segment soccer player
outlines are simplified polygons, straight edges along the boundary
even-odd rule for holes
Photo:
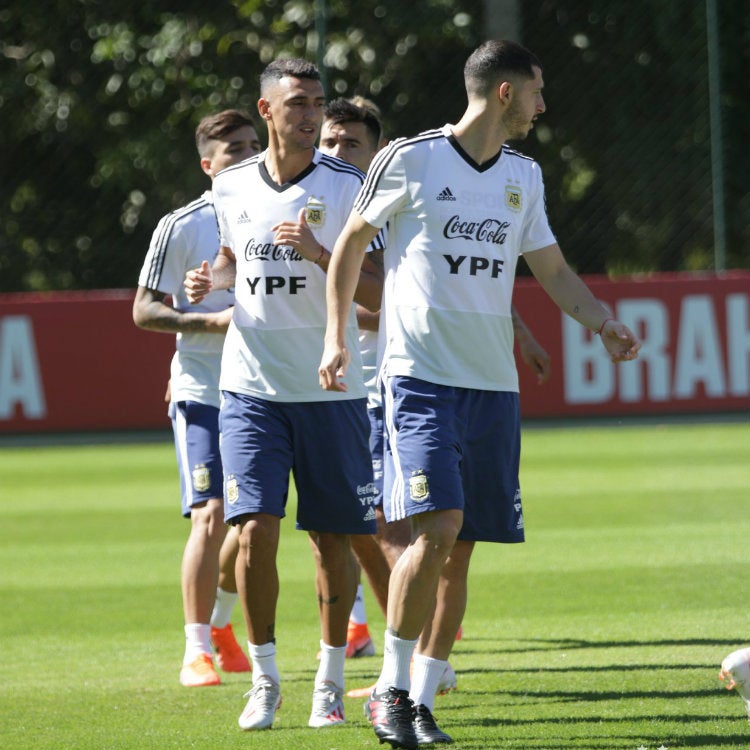
[[[234,637],[229,619],[237,595],[231,573],[239,546],[236,533],[228,534],[223,518],[222,467],[218,449],[219,373],[221,352],[234,298],[230,290],[212,293],[197,308],[190,305],[182,287],[186,271],[215,257],[219,244],[216,215],[211,191],[206,191],[199,199],[163,217],[156,227],[141,271],[133,308],[134,324],[148,330],[177,334],[177,344],[171,367],[169,415],[172,421],[182,494],[182,513],[192,521],[183,556],[181,574],[186,643],[180,682],[189,687],[216,685],[221,682],[212,661],[212,640],[218,665],[226,671],[249,671],[250,663]],[[212,180],[220,170],[260,152],[260,145],[253,121],[248,114],[237,110],[226,110],[201,119],[195,134],[201,169]],[[225,568],[218,589],[219,567]],[[172,296],[172,307],[166,303],[167,294]]]
[[[343,334],[355,354],[348,390],[325,393],[318,386],[315,368],[322,352],[325,323],[325,276],[331,252],[365,177],[356,167],[321,154],[315,147],[321,128],[325,98],[317,67],[299,58],[270,62],[261,75],[258,111],[268,128],[268,150],[219,174],[213,184],[222,245],[212,268],[207,262],[187,274],[185,284],[190,300],[198,303],[209,290],[236,285],[234,314],[225,341],[221,370],[221,449],[225,478],[225,519],[239,528],[241,546],[237,564],[237,583],[246,622],[254,682],[238,722],[245,731],[270,728],[281,701],[280,675],[276,660],[275,622],[278,594],[277,549],[291,470],[298,491],[297,527],[307,531],[314,544],[321,633],[321,659],[315,679],[309,725],[317,728],[344,723],[343,689],[347,623],[356,590],[356,570],[349,535],[374,533],[373,485],[366,410],[366,395],[358,352],[356,316],[351,303]],[[383,272],[367,257],[360,265],[357,301],[374,310],[380,306]],[[382,246],[382,240],[374,235],[374,250]]]
[[[719,677],[724,683],[727,690],[736,689],[742,700],[750,722],[750,647],[745,647],[729,654],[722,662]]]
[[[387,434],[384,500],[388,519],[411,518],[413,539],[391,573],[383,668],[365,709],[377,737],[395,747],[417,748],[418,743],[452,742],[435,724],[428,705],[465,610],[468,565],[476,541],[523,542],[524,530],[518,475],[520,436],[517,370],[514,363],[511,300],[517,258],[522,253],[536,278],[560,308],[599,337],[614,363],[636,358],[641,343],[627,327],[614,319],[566,263],[546,218],[539,165],[506,146],[504,141],[526,137],[535,119],[545,111],[541,62],[529,51],[510,41],[489,41],[471,53],[464,70],[468,104],[460,122],[394,142],[377,154],[346,226],[335,247],[327,281],[328,319],[325,350],[319,367],[320,386],[332,393],[347,387],[347,366],[352,353],[342,334],[365,245],[388,223],[383,309],[387,338],[384,360],[384,418]],[[419,643],[426,665],[419,685],[410,685],[409,665],[417,642],[438,599],[431,633]]]
[[[387,528],[382,513],[382,407],[377,380],[377,350],[379,311],[373,312],[358,304],[356,310],[361,358],[367,393],[367,412],[370,423],[370,447],[376,491],[377,536],[352,536],[352,547],[359,565],[366,575],[376,600],[385,614],[387,604],[388,582],[392,565],[408,542],[409,530],[405,524],[392,524]],[[385,145],[380,117],[373,103],[363,99],[353,100],[339,98],[327,103],[320,138],[320,149],[322,153],[342,159],[366,172],[377,151]],[[362,586],[359,582],[347,629],[347,658],[375,655],[375,650],[368,626]],[[382,264],[382,250],[372,253]],[[389,558],[385,552],[391,552],[393,556]]]
[[[377,602],[386,616],[388,583],[391,569],[408,545],[411,531],[408,518],[386,524],[382,510],[383,434],[382,401],[377,383],[377,345],[380,313],[370,311],[358,304],[357,319],[360,330],[359,343],[368,394],[368,414],[371,423],[370,444],[377,495],[376,506],[378,529],[377,537],[352,536],[352,546],[358,561],[368,578]],[[320,139],[320,151],[341,158],[367,172],[374,156],[385,144],[379,110],[375,104],[361,96],[349,100],[340,98],[327,103]],[[550,375],[550,359],[516,311],[512,309],[514,332],[522,359],[537,376],[540,384],[546,382]],[[347,658],[374,654],[360,584],[350,618],[347,633]],[[456,675],[447,663],[436,690],[439,695],[456,687]],[[367,689],[355,689],[347,694],[356,698]]]

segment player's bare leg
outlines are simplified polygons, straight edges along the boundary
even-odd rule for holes
[[[223,520],[223,500],[214,498],[191,508],[191,530],[183,554],[181,569],[181,579],[186,638],[186,645],[180,677],[181,684],[191,687],[217,685],[220,681],[211,660],[210,627],[209,622],[215,599],[219,570],[219,551],[226,534],[226,527]]]

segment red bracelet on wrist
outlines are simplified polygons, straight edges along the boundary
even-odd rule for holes
[[[598,330],[595,331],[595,335],[601,335],[603,329],[607,322],[614,320],[613,318],[606,318],[601,325]]]
[[[325,248],[321,244],[321,251],[319,257],[313,262],[318,265],[319,265],[321,260],[323,259],[327,252]]]

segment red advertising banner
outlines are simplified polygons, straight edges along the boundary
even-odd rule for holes
[[[522,415],[527,418],[616,416],[714,412],[750,412],[750,272],[739,271],[716,275],[658,274],[618,281],[592,275],[584,280],[613,313],[640,335],[644,345],[637,361],[612,365],[598,338],[559,311],[533,278],[517,280],[514,304],[535,336],[552,356],[552,377],[542,386],[520,361]],[[0,433],[144,429],[167,428],[166,407],[163,401],[175,341],[171,335],[140,331],[131,321],[132,289],[92,292],[0,295]]]
[[[133,289],[90,292],[0,295],[0,434],[40,432],[169,428],[164,398],[175,341],[174,335],[148,332],[136,328],[132,320]]]
[[[525,366],[519,362],[522,414],[526,417],[643,415],[711,412],[750,411],[750,271],[732,271],[720,275],[658,274],[618,281],[593,275],[583,279],[601,301],[644,342],[637,361],[612,364],[598,338],[559,310],[534,279],[518,279],[513,304],[536,337],[551,355],[553,372],[549,382],[540,386]]]

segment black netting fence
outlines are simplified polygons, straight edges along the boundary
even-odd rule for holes
[[[517,147],[538,159],[544,169],[550,218],[567,257],[580,273],[618,273],[750,268],[750,4],[745,0],[631,0],[627,3],[602,0],[302,0],[239,0],[209,4],[186,0],[178,4],[125,0],[117,5],[88,0],[31,3],[12,1],[0,11],[0,111],[1,115],[0,291],[133,287],[153,228],[161,215],[193,198],[209,185],[199,168],[192,135],[196,123],[205,114],[236,105],[255,111],[258,74],[277,54],[301,56],[320,62],[330,96],[362,94],[374,100],[383,110],[388,135],[407,135],[457,119],[465,107],[462,74],[465,58],[486,37],[515,37],[543,59],[547,110],[530,137]]]

